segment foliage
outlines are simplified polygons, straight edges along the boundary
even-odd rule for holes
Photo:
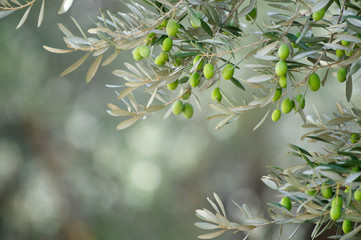
[[[280,203],[270,203],[270,220],[255,218],[251,210],[245,205],[239,207],[248,220],[243,224],[229,221],[219,197],[215,195],[218,206],[209,199],[216,213],[205,209],[197,211],[197,216],[205,222],[195,224],[200,228],[221,230],[199,237],[207,239],[219,236],[228,230],[249,231],[257,227],[274,223],[278,224],[311,222],[316,225],[312,234],[313,240],[330,226],[335,225],[338,229],[334,238],[348,239],[358,235],[361,227],[355,225],[352,231],[344,231],[346,235],[341,236],[342,220],[361,222],[357,189],[360,185],[360,128],[361,110],[355,106],[345,110],[337,103],[338,113],[317,120],[307,119],[303,109],[310,94],[328,86],[330,81],[338,81],[345,89],[346,101],[351,102],[353,83],[359,76],[361,49],[361,22],[359,1],[320,0],[316,2],[311,0],[256,1],[220,0],[213,1],[191,0],[144,0],[143,5],[136,3],[126,4],[130,13],[101,11],[95,26],[84,31],[78,23],[72,18],[80,34],[75,34],[62,24],[58,24],[68,50],[44,46],[46,50],[56,53],[85,52],[83,56],[64,71],[61,76],[71,73],[78,68],[90,57],[95,57],[86,76],[86,83],[92,80],[100,66],[110,65],[122,51],[131,49],[135,63],[125,63],[127,70],[114,70],[112,74],[125,80],[124,84],[110,87],[120,89],[116,92],[122,104],[108,104],[110,114],[126,118],[119,123],[117,130],[125,129],[163,109],[167,109],[164,118],[182,113],[187,118],[192,118],[194,102],[201,109],[198,94],[209,89],[213,102],[208,105],[216,112],[208,120],[221,118],[215,129],[218,129],[236,120],[246,111],[265,108],[265,114],[254,129],[260,127],[272,110],[272,121],[278,121],[282,113],[297,112],[305,123],[303,127],[315,129],[302,137],[326,144],[319,152],[311,153],[300,147],[291,144],[291,155],[306,160],[304,164],[285,169],[270,167],[270,175],[261,179],[269,186],[289,198],[297,210],[291,211]],[[22,4],[14,0],[1,0],[0,18],[16,10],[28,8],[18,26],[24,22],[35,0]],[[141,104],[136,94],[141,91],[149,95],[147,101]],[[64,0],[59,13],[67,11],[73,0]],[[231,93],[223,89],[230,85],[234,86]],[[332,198],[327,198],[323,191],[332,192]],[[43,0],[39,20],[40,26],[44,5]],[[240,72],[247,74],[240,78]]]
[[[205,222],[195,223],[198,227],[208,230],[222,229],[199,237],[203,239],[209,239],[220,235],[228,230],[241,231],[252,231],[254,228],[271,224],[298,224],[289,239],[296,233],[301,223],[313,223],[315,226],[311,236],[313,240],[334,224],[337,228],[337,233],[331,238],[338,239],[350,239],[354,236],[360,237],[361,226],[356,224],[361,221],[361,201],[354,196],[361,186],[360,170],[361,164],[361,141],[353,142],[350,136],[354,132],[361,133],[361,110],[356,108],[344,109],[339,106],[339,113],[334,113],[334,118],[328,117],[316,120],[310,119],[303,127],[315,129],[303,136],[315,142],[324,143],[323,152],[310,152],[300,147],[293,145],[288,145],[292,150],[288,155],[302,159],[306,162],[285,169],[273,166],[268,166],[270,174],[261,179],[271,189],[279,191],[280,197],[288,197],[292,203],[292,211],[280,203],[271,202],[269,212],[271,220],[255,217],[251,210],[245,205],[241,206],[235,203],[246,217],[244,223],[234,223],[227,219],[224,210],[222,216],[215,203],[208,199],[216,212],[215,214],[206,209],[196,211],[196,215]],[[341,197],[341,215],[336,221],[332,220],[330,215],[332,203],[337,197]],[[342,233],[342,225],[345,220],[351,221],[353,230],[344,235]],[[217,202],[221,209],[225,209],[219,199],[215,194]],[[326,185],[331,194],[325,195],[323,189]]]

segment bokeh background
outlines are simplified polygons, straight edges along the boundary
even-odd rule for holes
[[[305,130],[300,127],[302,122],[298,116],[292,113],[284,117],[276,124],[269,120],[257,131],[251,131],[266,112],[261,110],[244,114],[239,120],[220,130],[213,130],[217,123],[205,119],[214,112],[206,107],[210,99],[210,91],[200,94],[204,111],[197,111],[191,120],[173,116],[163,121],[163,112],[120,132],[114,129],[121,119],[106,114],[106,103],[120,104],[113,89],[107,88],[105,84],[120,84],[122,80],[112,75],[111,71],[124,68],[124,61],[132,62],[130,51],[124,51],[118,59],[109,66],[101,68],[89,85],[85,83],[86,72],[91,63],[87,62],[78,70],[62,78],[58,75],[71,64],[81,57],[82,53],[53,54],[43,50],[43,45],[65,48],[60,30],[55,26],[59,21],[76,33],[76,29],[69,16],[73,16],[86,29],[98,15],[100,7],[114,11],[127,11],[122,1],[103,1],[77,0],[67,14],[60,16],[56,14],[61,1],[46,1],[45,19],[41,28],[36,28],[39,4],[34,7],[26,23],[19,30],[14,29],[24,12],[18,12],[0,20],[0,239],[6,240],[25,239],[103,240],[122,239],[174,240],[193,239],[207,232],[192,226],[198,220],[194,214],[195,208],[211,208],[206,199],[216,192],[224,202],[230,219],[237,221],[242,217],[233,202],[246,203],[259,217],[266,217],[268,201],[279,201],[277,194],[266,187],[259,178],[267,173],[266,165],[291,166],[298,160],[286,156],[288,142],[313,150],[314,146],[299,140]],[[307,101],[312,102],[322,112],[329,113],[336,108],[328,103],[330,96],[341,103],[345,100],[338,87],[331,82],[329,88],[323,88],[316,94],[309,94]],[[250,239],[276,239],[278,228],[265,227],[251,234]],[[242,233],[235,235],[226,232],[220,239],[242,239]],[[306,225],[294,239],[307,239],[308,229]],[[236,73],[240,77],[252,76],[252,71],[244,69]],[[235,96],[245,94],[240,90],[224,85]],[[313,106],[308,103],[305,112],[314,115]],[[293,228],[285,228],[283,239],[287,239],[287,232]]]

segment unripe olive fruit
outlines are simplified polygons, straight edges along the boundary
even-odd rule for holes
[[[281,111],[279,109],[275,109],[272,114],[272,121],[276,122],[277,121],[280,119],[281,115]]]
[[[294,102],[288,98],[284,99],[281,105],[282,112],[287,114],[287,113],[291,112],[294,106]]]
[[[345,52],[345,50],[340,49],[336,49],[336,56],[340,58],[343,56],[344,56]]]
[[[190,77],[190,85],[193,87],[197,87],[199,85],[200,81],[200,74],[198,72],[194,72]]]
[[[342,229],[345,234],[346,234],[352,231],[353,228],[352,223],[350,220],[344,220],[342,225]]]
[[[334,198],[331,203],[331,207],[336,206],[340,207],[341,208],[343,204],[343,201],[341,197],[339,196],[338,196]]]
[[[153,32],[152,32],[148,34],[147,38],[152,39],[156,34]]]
[[[298,94],[295,96],[295,100],[299,103],[298,104],[302,110],[303,108],[304,110],[305,104],[305,99],[302,94]],[[296,105],[295,108],[296,110]]]
[[[234,73],[234,66],[231,64],[227,64],[224,68],[222,74],[222,75],[225,80],[228,80],[232,78]]]
[[[140,55],[144,58],[145,58],[149,57],[150,53],[150,48],[148,46],[144,45],[140,47],[139,50]]]
[[[166,26],[166,32],[169,37],[173,37],[176,36],[176,35],[178,31],[178,24],[175,20],[171,19],[172,20],[169,20]]]
[[[324,183],[321,186],[321,194],[323,197],[328,199],[332,197],[333,193],[332,188]]]
[[[245,18],[247,21],[251,21],[251,19],[255,20],[257,16],[257,9],[255,8],[253,8],[251,12],[246,15]]]
[[[171,83],[167,84],[167,88],[170,90],[175,90],[177,87],[179,83],[179,81],[177,80]]]
[[[332,206],[330,210],[330,218],[334,221],[338,220],[341,216],[341,207],[340,207],[336,205],[334,206]]]
[[[317,21],[321,20],[324,16],[326,12],[327,9],[325,8],[323,8],[315,12],[313,12],[312,16],[314,21],[316,22]]]
[[[182,113],[184,109],[184,105],[182,101],[180,100],[178,100],[173,103],[173,107],[172,109],[174,114],[177,115],[178,115]]]
[[[349,46],[350,44],[350,42],[346,40],[341,40],[341,44],[344,46]],[[345,32],[344,35],[347,35],[347,32]]]
[[[213,77],[214,73],[214,66],[212,64],[208,63],[209,64],[206,64],[203,70],[204,75],[207,79],[211,79]]]
[[[353,55],[354,52],[352,50],[350,51],[346,51],[345,49],[345,55],[349,57]]]
[[[285,75],[283,76],[281,76],[278,83],[279,83],[280,87],[283,88],[287,88],[287,76]]]
[[[282,89],[281,88],[277,88],[275,91],[274,95],[272,99],[273,103],[274,102],[280,99],[280,98],[282,94]]]
[[[201,19],[200,21],[201,17],[201,14],[198,12],[196,12],[196,15],[199,17],[195,17],[191,18],[190,23],[192,27],[196,29],[197,28],[201,27]]]
[[[165,39],[164,40],[162,46],[163,51],[168,52],[172,49],[173,44],[173,40],[171,38],[167,38]]]
[[[287,44],[283,44],[279,47],[278,51],[278,55],[280,59],[286,59],[289,55],[289,48]]]
[[[188,91],[185,91],[181,97],[183,100],[188,100],[191,95],[191,91],[190,90],[186,90]]]
[[[158,26],[162,27],[166,27],[168,22],[169,21],[165,20]]]
[[[140,47],[136,47],[133,51],[133,56],[134,60],[139,61],[143,58],[141,54],[140,53]]]
[[[278,76],[283,76],[287,74],[287,64],[284,60],[280,60],[276,65],[275,67],[275,71]]]
[[[292,209],[292,205],[291,201],[288,197],[284,197],[283,199],[282,197],[280,204],[284,207],[289,211]]]
[[[337,80],[341,83],[345,81],[346,79],[347,73],[347,69],[345,68],[340,68],[337,73]]]
[[[354,192],[354,196],[355,200],[361,202],[361,190],[359,189],[358,189]]]
[[[196,69],[198,70],[202,69],[204,62],[203,58],[202,60],[200,60],[199,64],[198,64]],[[194,60],[193,61],[193,65],[197,65],[196,64],[199,60],[201,57],[202,56],[195,56]]]
[[[312,75],[311,73],[309,77],[308,84],[309,88],[313,91],[317,91],[320,87],[320,79],[317,73],[312,73]]]
[[[158,65],[163,65],[167,62],[165,61],[163,56],[160,55],[156,57],[154,61],[155,64]]]
[[[183,116],[188,119],[190,119],[193,115],[193,106],[189,103],[185,103],[184,106],[183,112]]]
[[[359,139],[360,141],[360,135],[356,133],[352,133],[350,139],[351,143],[355,143],[354,144],[358,142]]]
[[[221,95],[220,88],[218,87],[214,89],[213,88],[212,94],[212,98],[214,101],[221,102],[222,98],[222,93]]]
[[[314,196],[316,194],[316,190],[305,190],[305,193],[310,196]]]

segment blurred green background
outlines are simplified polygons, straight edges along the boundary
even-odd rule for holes
[[[46,1],[45,19],[41,28],[36,28],[39,5],[33,8],[28,20],[20,30],[14,29],[24,12],[18,12],[0,20],[0,232],[0,239],[45,239],[94,240],[126,239],[171,240],[196,239],[197,235],[207,233],[193,226],[197,220],[193,210],[205,207],[211,209],[206,199],[216,192],[224,202],[230,218],[236,221],[242,217],[232,201],[250,206],[259,217],[267,217],[267,201],[279,201],[278,197],[263,184],[260,177],[267,174],[266,165],[280,165],[285,167],[295,164],[296,160],[286,156],[288,142],[314,148],[306,142],[300,142],[300,136],[306,131],[300,128],[302,123],[298,115],[292,114],[285,116],[276,124],[269,120],[256,132],[251,131],[264,114],[264,110],[244,114],[238,121],[217,131],[213,129],[218,122],[204,120],[214,112],[206,107],[210,99],[210,90],[202,94],[203,112],[197,111],[191,120],[173,116],[163,121],[165,111],[118,133],[115,128],[120,119],[106,114],[106,103],[120,104],[113,89],[107,88],[104,84],[120,84],[122,80],[112,75],[111,71],[124,68],[124,61],[132,61],[130,51],[124,51],[118,59],[110,65],[101,69],[90,84],[85,84],[85,74],[92,61],[87,61],[80,69],[62,78],[58,75],[71,64],[81,57],[82,53],[53,54],[43,50],[43,45],[65,49],[60,30],[55,26],[59,21],[76,33],[76,29],[69,16],[73,16],[85,28],[91,26],[99,12],[99,7],[113,11],[128,11],[120,1],[76,1],[69,12],[61,16],[56,15],[60,1]],[[335,107],[331,104],[325,104],[328,96],[336,93],[322,89],[318,92],[326,97],[314,99],[314,104],[324,112],[331,112]],[[275,239],[279,229],[266,227],[252,233],[251,239]],[[234,236],[229,232],[219,239],[241,239],[242,233]],[[245,94],[240,89],[230,89],[232,85],[226,85],[235,96]],[[307,231],[300,231],[295,239],[307,239]],[[237,73],[241,77],[250,76],[252,72],[244,70]],[[287,232],[293,228],[285,228],[283,239],[287,239]],[[314,113],[310,103],[305,112]],[[344,102],[344,97],[339,94],[339,101]]]

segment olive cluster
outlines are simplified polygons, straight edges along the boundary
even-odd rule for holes
[[[283,89],[287,89],[290,80],[288,80],[290,77],[286,60],[289,56],[290,50],[288,45],[284,43],[279,48],[277,53],[280,60],[277,63],[275,67],[275,72],[278,77],[278,85],[272,98],[273,102],[278,101],[282,96]],[[272,121],[278,121],[280,118],[282,113],[286,114],[291,112],[293,108],[296,112],[299,108],[304,109],[305,105],[305,97],[301,94],[297,94],[294,99],[287,97],[282,101],[281,106],[281,110],[277,108],[273,111],[272,116]],[[318,91],[321,86],[321,81],[319,76],[315,71],[309,74],[307,81],[308,87],[311,91]],[[347,75],[347,68],[342,67],[337,70],[337,80],[341,83],[346,81]],[[351,56],[353,52],[349,53],[345,50],[338,49],[334,52],[340,59],[346,56]],[[342,40],[341,43],[344,46],[349,46],[350,42],[348,41]],[[299,46],[293,43],[291,44],[294,48],[298,48]],[[300,37],[300,33],[296,33],[296,37]],[[297,101],[297,106],[295,105],[295,101]],[[353,48],[356,49],[357,45]]]
[[[158,28],[165,29],[167,34],[166,38],[162,37],[157,39],[157,34],[153,33],[154,32],[149,33],[144,45],[136,47],[133,51],[133,56],[134,60],[139,61],[150,56],[151,50],[148,45],[151,45],[162,38],[162,50],[160,54],[154,58],[154,64],[157,66],[164,66],[171,58],[174,66],[177,67],[183,64],[187,64],[187,60],[193,62],[192,68],[189,77],[182,78],[181,80],[176,80],[167,84],[166,87],[171,91],[176,90],[179,84],[189,83],[189,87],[187,86],[182,96],[174,101],[172,110],[175,115],[180,115],[182,112],[184,117],[188,119],[193,116],[193,106],[187,101],[191,95],[192,89],[199,86],[203,77],[207,80],[212,79],[215,74],[215,66],[205,57],[207,56],[198,55],[191,59],[188,58],[184,60],[180,58],[170,56],[170,53],[173,47],[173,38],[176,37],[180,26],[175,20],[172,19],[168,21],[166,20],[159,25]],[[222,75],[223,79],[228,80],[232,78],[235,70],[235,66],[229,63],[223,66]],[[195,15],[190,17],[190,25],[194,28],[199,28],[201,25],[201,14],[197,11]],[[213,89],[211,96],[214,101],[220,103],[222,99],[222,94],[219,85]],[[250,17],[255,18],[254,11],[253,11]]]
[[[331,186],[325,183],[323,183],[319,188],[319,192],[314,188],[309,188],[309,185],[307,185],[308,189],[304,192],[312,197],[317,197],[327,204],[328,208],[324,210],[327,211],[328,215],[331,220],[339,222],[342,220],[342,231],[346,234],[353,230],[353,222],[347,219],[347,215],[342,215],[342,213],[346,211],[346,197],[343,196],[350,193],[348,192],[353,190],[350,188],[346,188],[343,195],[336,193],[340,190],[335,186]],[[290,212],[292,210],[293,204],[289,197],[283,197],[279,203]],[[361,189],[358,188],[353,191],[353,199],[358,202],[361,202]]]

